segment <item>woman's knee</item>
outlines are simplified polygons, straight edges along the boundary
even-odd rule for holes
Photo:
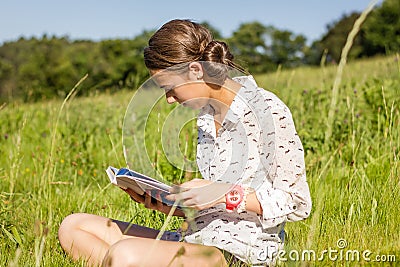
[[[82,223],[83,217],[87,214],[81,213],[74,213],[76,214],[71,214],[64,218],[59,227],[58,232],[58,236],[61,246],[65,249],[69,247],[73,241],[72,238],[74,231],[78,231],[81,221]]]
[[[126,239],[117,242],[111,246],[106,255],[103,262],[103,266],[111,267],[112,266],[128,266],[126,267],[140,266],[144,256],[140,251],[140,244],[138,240],[132,239]],[[137,249],[133,249],[136,245]]]
[[[171,246],[168,245],[169,241],[158,241],[160,242],[158,246],[154,246],[154,240],[138,238],[129,238],[117,242],[110,247],[104,259],[103,266],[164,266],[168,265],[173,266],[200,266],[204,267],[213,266],[227,266],[225,259],[220,250],[214,247],[210,247],[193,245],[183,243],[178,246],[176,242]],[[185,249],[181,250],[182,245]]]
[[[75,214],[71,214],[64,218],[60,225],[59,230],[59,234],[62,233],[67,232],[79,226],[79,224],[82,220],[84,218],[81,218],[87,214],[81,213],[73,213]]]
[[[227,264],[224,256],[222,252],[218,249],[214,247],[208,247],[206,248],[205,248],[203,253],[202,254],[203,259],[204,257],[204,261],[205,261],[203,266],[211,266],[215,267],[216,266],[221,267],[219,266],[223,267],[227,266]]]

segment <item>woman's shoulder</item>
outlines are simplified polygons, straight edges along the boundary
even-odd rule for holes
[[[266,109],[275,110],[290,111],[286,104],[275,94],[269,90],[259,86],[255,80],[253,76],[249,75],[247,76],[243,76],[235,77],[234,80],[242,85],[242,89],[239,94],[243,97],[242,101],[244,101],[248,104],[250,104],[253,108],[265,110]]]
[[[280,110],[289,111],[289,109],[285,103],[281,98],[271,91],[262,87],[257,86],[255,90],[257,91],[258,100],[257,103],[261,100],[264,107],[268,107],[272,110]]]
[[[257,87],[257,91],[259,95],[263,98],[264,102],[273,109],[287,109],[287,106],[277,95],[270,91],[266,89],[259,87]]]

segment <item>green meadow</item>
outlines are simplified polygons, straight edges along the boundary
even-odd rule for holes
[[[332,104],[332,89],[336,75],[337,66],[306,67],[287,70],[279,68],[273,73],[254,76],[259,85],[277,94],[291,109],[299,135],[303,141],[307,170],[307,177],[312,195],[313,207],[310,217],[304,221],[287,223],[285,249],[281,256],[282,266],[354,266],[397,265],[400,260],[400,228],[398,219],[400,214],[400,116],[399,112],[400,94],[400,59],[398,55],[350,62],[345,66],[336,101]],[[157,228],[175,229],[181,225],[182,219],[176,218],[168,219],[164,214],[149,210],[130,200],[129,196],[109,183],[104,170],[110,165],[121,167],[125,165],[121,137],[125,111],[133,94],[132,90],[125,89],[113,94],[95,94],[89,97],[75,97],[74,91],[67,99],[25,104],[16,102],[0,104],[0,266],[84,266],[82,262],[73,262],[64,254],[57,240],[58,226],[64,217],[75,212],[87,212]],[[171,182],[187,180],[194,176],[190,173],[184,173],[170,165],[161,152],[159,138],[154,130],[154,136],[146,136],[152,143],[148,150],[155,169]],[[184,154],[193,159],[195,148],[192,141],[196,137],[194,127],[189,127],[182,137]],[[157,129],[159,122],[156,118],[146,121],[149,129]],[[76,89],[85,91],[85,81]],[[329,109],[334,113],[333,120],[328,119]],[[326,136],[327,129],[331,129],[331,135]]]

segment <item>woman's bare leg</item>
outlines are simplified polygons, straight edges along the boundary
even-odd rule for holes
[[[227,266],[227,264],[222,253],[217,248],[194,244],[150,239],[146,238],[131,238],[122,240],[111,246],[104,260],[103,265],[108,267],[121,266],[142,266],[146,267],[175,266],[206,267]]]
[[[227,266],[222,253],[217,248],[193,244],[178,242],[159,240],[154,240],[160,231],[154,229],[111,219],[91,214],[78,213],[67,216],[63,221],[60,226],[58,235],[60,243],[64,250],[76,260],[81,259],[86,260],[88,264],[96,266],[102,264],[104,259],[104,266],[203,266]]]
[[[76,213],[68,216],[64,219],[60,226],[58,233],[60,243],[64,250],[76,260],[81,259],[87,260],[90,265],[100,265],[104,257],[110,246],[123,239],[135,236],[150,238],[155,238],[159,231],[154,229],[118,221],[96,215],[80,213]]]

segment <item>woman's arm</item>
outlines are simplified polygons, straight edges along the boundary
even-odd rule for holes
[[[304,219],[308,217],[311,209],[311,200],[310,193],[306,177],[306,172],[304,156],[304,150],[300,139],[297,133],[290,110],[279,100],[275,98],[275,106],[270,110],[273,122],[273,129],[267,131],[263,131],[260,135],[259,147],[260,155],[261,163],[264,167],[266,178],[266,182],[260,185],[256,190],[256,196],[261,204],[263,210],[262,217],[262,223],[264,227],[272,226],[285,221],[296,221]],[[262,121],[260,119],[263,129],[267,128],[267,124],[268,120]],[[265,157],[270,154],[274,157]],[[272,100],[275,96],[270,95]]]
[[[262,207],[259,201],[258,200],[255,192],[251,192],[253,193],[249,193],[246,198],[245,210],[254,212],[260,215],[263,213]]]
[[[225,194],[228,193],[233,186],[233,184],[217,183],[202,179],[194,179],[190,181],[183,184],[178,188],[175,189],[167,198],[173,201],[180,199],[183,206],[185,206],[200,210],[206,209],[219,204],[226,204],[226,199]],[[246,197],[245,210],[257,213],[257,214],[261,215],[263,212],[261,205],[257,198],[256,193],[253,189]]]

